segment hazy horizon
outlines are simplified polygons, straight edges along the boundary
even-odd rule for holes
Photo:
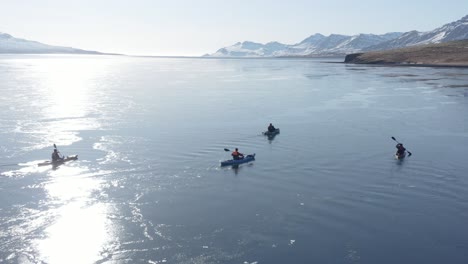
[[[382,34],[389,32],[404,32],[412,30],[427,31],[459,19],[467,14],[468,2],[455,0],[450,3],[435,1],[414,1],[409,3],[398,0],[390,2],[361,1],[358,5],[347,2],[335,0],[326,2],[302,0],[281,4],[263,0],[249,1],[239,1],[235,3],[219,3],[213,0],[206,0],[194,2],[180,0],[176,1],[156,1],[142,0],[134,2],[104,0],[96,3],[88,0],[78,2],[50,0],[40,2],[12,1],[1,4],[4,12],[0,18],[0,31],[17,37],[41,42],[50,45],[65,46],[96,51],[134,55],[173,56],[200,56],[207,53],[212,53],[222,47],[229,46],[240,41],[251,41],[263,43],[276,41],[287,44],[296,44],[314,33],[352,35],[362,33]]]

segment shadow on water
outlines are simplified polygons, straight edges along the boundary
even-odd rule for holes
[[[232,168],[232,170],[236,176],[238,175],[239,171],[240,170],[239,165],[233,165]]]
[[[52,170],[55,171],[59,169],[64,163],[60,163],[56,164],[52,164],[51,167],[52,165]]]

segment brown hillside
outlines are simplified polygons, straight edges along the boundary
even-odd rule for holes
[[[385,64],[408,65],[412,65],[459,66],[468,66],[468,40],[461,40],[436,44],[424,45],[392,50],[363,53],[350,54],[346,56],[345,63],[368,64]]]

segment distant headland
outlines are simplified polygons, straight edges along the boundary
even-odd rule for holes
[[[107,53],[80,49],[69,47],[55,46],[42,43],[35,41],[28,40],[14,37],[8,34],[0,32],[0,54],[77,54],[100,55],[119,55],[121,54]]]
[[[457,67],[468,67],[468,40],[460,40],[436,44],[432,44],[382,51],[375,51],[363,53],[358,53],[350,54],[345,57],[345,63],[366,64],[396,65],[401,66],[434,66]]]

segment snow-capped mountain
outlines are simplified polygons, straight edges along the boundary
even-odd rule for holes
[[[432,44],[451,41],[457,40],[468,39],[468,15],[457,21],[443,25],[443,26],[428,32],[423,32],[413,31],[407,32],[395,39],[372,46],[365,49],[366,51],[371,50],[384,50],[419,45],[428,44]]]
[[[208,56],[225,57],[250,57],[273,56],[278,56],[277,54],[283,50],[287,49],[287,45],[282,44],[278,42],[272,42],[265,44],[258,43],[247,41],[243,42],[239,42],[229,47],[219,49],[216,53],[210,55]]]
[[[231,46],[220,49],[215,53],[207,56],[220,57],[266,57],[289,56],[313,56],[336,55],[343,55],[351,53],[374,50],[384,50],[409,46],[434,43],[446,42],[455,40],[468,39],[468,15],[459,20],[445,25],[432,31],[426,32],[411,31],[406,33],[394,32],[381,35],[367,34],[360,34],[351,36],[332,34],[328,37],[321,34],[314,34],[299,43],[290,45],[273,42],[265,44],[250,42],[239,42]]]
[[[5,53],[28,54],[42,54],[55,53],[78,54],[102,54],[95,51],[89,51],[67,47],[53,46],[34,41],[27,40],[14,37],[8,34],[0,32],[0,53]]]
[[[324,55],[343,55],[349,53],[361,51],[363,48],[371,46],[399,37],[402,33],[388,33],[383,35],[363,34],[352,36],[333,34],[329,36],[325,36],[321,34],[315,34],[305,39],[299,43],[291,45],[284,44],[276,42],[272,42],[265,44],[258,43],[247,41],[243,42],[239,42],[231,46],[219,49],[217,52],[207,56],[220,57],[266,57],[289,56]]]

